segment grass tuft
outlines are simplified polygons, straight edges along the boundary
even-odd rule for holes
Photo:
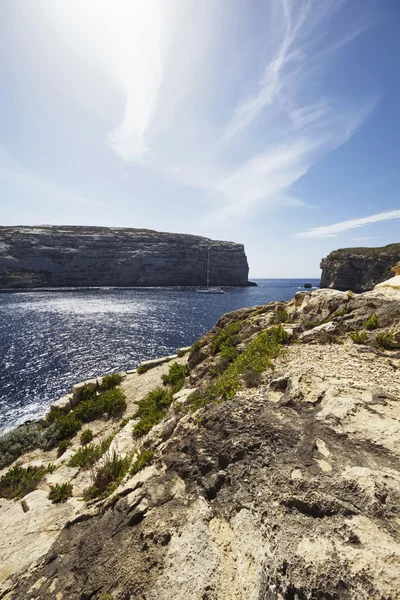
[[[155,453],[151,450],[142,450],[134,461],[130,470],[131,475],[135,475],[151,462],[151,461]]]
[[[364,344],[368,336],[367,332],[365,331],[355,331],[350,334],[350,336],[352,340],[355,344]]]
[[[101,497],[104,498],[113,492],[122,480],[128,471],[130,462],[130,457],[120,458],[115,452],[110,456],[106,457],[104,464],[99,468],[94,477],[93,484],[86,492],[84,497],[86,501]]]
[[[375,338],[374,343],[377,347],[385,349],[390,349],[388,350],[395,348],[394,339],[394,333],[392,331],[388,331],[384,332],[378,332]]]
[[[134,437],[141,437],[148,433],[152,427],[160,422],[166,414],[173,399],[172,396],[171,391],[160,387],[157,387],[151,391],[143,398],[138,402],[138,411],[136,415],[140,420],[133,428],[133,433]]]
[[[184,384],[188,369],[186,364],[180,364],[176,362],[170,365],[168,374],[163,375],[162,378],[163,384],[171,386],[171,390],[172,394],[173,394],[181,390]]]
[[[61,484],[57,484],[53,486],[50,486],[50,491],[48,497],[52,502],[53,504],[64,503],[68,500],[68,498],[72,496],[72,491],[73,487],[71,483],[63,483]]]
[[[72,467],[79,467],[85,469],[91,468],[97,461],[109,448],[114,436],[112,435],[99,444],[89,444],[84,446],[77,451],[71,458],[68,464]]]
[[[379,326],[379,322],[376,313],[373,313],[364,324],[364,328],[370,331],[373,330],[377,329]]]
[[[48,465],[47,467],[29,466],[25,468],[18,465],[10,469],[0,480],[0,498],[14,499],[23,497],[29,493],[35,490],[40,482],[46,474],[54,471],[54,465]]]

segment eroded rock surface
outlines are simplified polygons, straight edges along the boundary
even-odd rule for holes
[[[21,572],[5,580],[0,598],[43,600],[97,599],[102,591],[110,593],[115,600],[315,600],[386,600],[400,598],[400,342],[396,342],[400,319],[400,294],[379,290],[356,296],[332,290],[320,290],[299,295],[290,303],[276,303],[224,315],[181,362],[188,360],[189,374],[183,391],[176,398],[164,420],[139,441],[129,438],[129,425],[134,423],[134,407],[141,394],[154,387],[169,368],[164,364],[142,375],[128,375],[122,385],[128,398],[128,416],[133,418],[117,433],[113,443],[124,455],[136,452],[138,446],[154,450],[153,462],[135,475],[128,475],[109,498],[85,505],[75,513],[79,489],[61,510],[74,510],[67,523],[61,525],[52,546]],[[242,353],[253,339],[279,320],[293,338],[253,388],[244,386],[229,400],[186,411],[192,397],[185,389],[207,390],[222,360],[212,340],[233,323],[239,323],[235,341],[237,351]],[[354,344],[350,336],[361,331],[368,332],[363,344]],[[378,334],[390,333],[390,348],[380,347]],[[365,324],[372,314],[377,315],[377,329],[365,330]]]
[[[209,250],[209,284],[233,286],[247,285],[248,267],[243,245],[230,242],[216,241],[193,235],[165,233],[141,229],[65,226],[40,226],[36,227],[0,227],[0,288],[23,288],[79,286],[148,286],[207,285],[207,258]]]

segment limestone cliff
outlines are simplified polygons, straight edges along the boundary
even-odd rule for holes
[[[248,266],[243,245],[230,242],[216,241],[198,236],[157,232],[149,230],[124,228],[39,226],[35,227],[0,227],[0,289],[9,288],[99,286],[204,286],[207,280],[207,257],[209,249],[209,285],[242,286],[247,284]]]
[[[321,262],[320,266],[322,271],[320,287],[325,288],[332,288],[344,291],[351,290],[358,293],[370,290],[377,284],[387,279],[391,276],[391,268],[396,262],[400,260],[400,242],[382,247],[374,248],[354,248],[340,249],[332,252],[325,258]]]
[[[359,295],[330,290],[297,293],[293,301],[240,310],[226,315],[186,353],[180,352],[174,368],[170,362],[147,364],[136,372],[128,372],[119,386],[128,399],[124,420],[99,418],[90,424],[97,445],[114,436],[108,450],[95,462],[80,467],[70,461],[78,451],[83,455],[79,434],[71,438],[68,450],[57,459],[56,450],[32,450],[18,459],[23,466],[55,464],[34,490],[15,500],[0,498],[0,598],[6,600],[247,600],[379,600],[400,598],[400,291],[382,288]],[[111,452],[130,465],[103,496],[84,502],[85,491],[110,463]],[[64,503],[53,504],[48,497],[50,485],[70,483],[70,494]],[[172,373],[187,375],[167,402],[158,390],[168,390]],[[142,401],[155,386],[160,386],[147,405]],[[76,387],[75,393],[97,384],[92,381]],[[162,398],[158,420],[155,416],[156,397]],[[80,413],[88,420],[89,405]]]

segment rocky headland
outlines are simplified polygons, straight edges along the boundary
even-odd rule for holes
[[[207,262],[209,262],[209,285],[243,286],[248,284],[248,264],[243,245],[231,242],[217,241],[199,236],[159,232],[141,229],[67,226],[44,226],[0,227],[0,289],[52,287],[129,286],[205,286],[207,282]]]
[[[212,330],[176,356],[142,364],[136,371],[84,382],[53,406],[47,417],[38,423],[24,425],[0,438],[0,598],[10,600],[145,600],[396,600],[400,595],[400,276],[394,275],[392,283],[362,294],[325,289],[298,293],[293,300],[239,310],[222,316]]]
[[[387,279],[391,276],[391,267],[398,261],[400,261],[400,243],[395,243],[383,247],[371,248],[348,248],[336,250],[330,253],[326,258],[322,259],[320,266],[322,271],[320,287],[337,289],[342,291],[351,290],[354,292],[359,293],[373,289],[375,285]]]

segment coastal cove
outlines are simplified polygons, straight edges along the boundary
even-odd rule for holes
[[[135,368],[143,360],[173,353],[179,347],[192,344],[197,338],[211,328],[222,314],[244,307],[266,304],[275,300],[288,300],[308,281],[315,287],[320,283],[318,279],[256,279],[257,287],[225,288],[225,294],[217,295],[197,294],[195,288],[132,288],[128,289],[102,288],[0,294],[0,432],[43,414],[50,403],[69,391],[74,383],[103,374]]]

